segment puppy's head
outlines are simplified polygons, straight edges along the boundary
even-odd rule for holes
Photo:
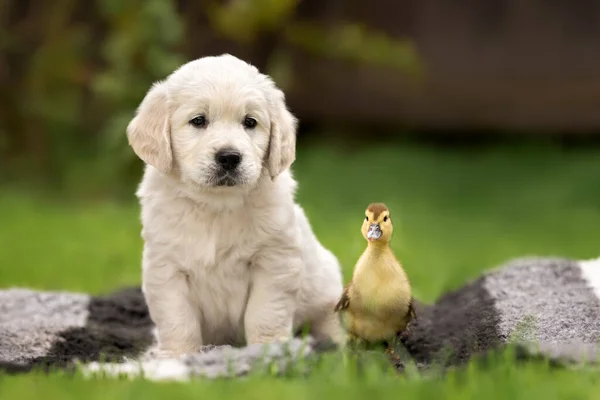
[[[221,187],[247,187],[256,184],[264,170],[273,179],[290,166],[295,158],[296,132],[297,119],[287,110],[283,93],[268,76],[262,74],[254,67],[230,55],[216,57],[206,57],[187,63],[174,72],[164,81],[155,83],[147,93],[127,129],[128,140],[135,153],[146,163],[167,174],[175,174],[184,183],[207,189]]]

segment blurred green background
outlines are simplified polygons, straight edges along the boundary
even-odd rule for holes
[[[600,0],[526,2],[519,0],[369,0],[91,0],[0,0],[0,287],[24,286],[42,289],[83,291],[98,294],[140,283],[141,248],[139,210],[134,194],[143,166],[126,143],[125,128],[149,86],[187,60],[229,52],[252,63],[271,76],[285,92],[289,107],[300,119],[297,161],[293,167],[299,183],[298,199],[306,211],[320,240],[341,259],[346,281],[365,244],[360,234],[364,208],[372,201],[384,201],[391,209],[396,227],[392,246],[406,267],[418,299],[429,302],[510,258],[531,255],[588,258],[600,256],[600,148],[597,143],[600,123]],[[543,364],[521,366],[502,359],[481,368],[472,365],[464,372],[451,373],[442,380],[374,377],[360,380],[350,373],[313,375],[308,382],[261,380],[203,386],[160,386],[188,397],[252,395],[257,398],[281,398],[310,398],[324,394],[347,398],[399,394],[428,398],[551,398],[559,393],[582,399],[598,386],[597,375],[575,372],[552,372]],[[86,383],[55,377],[49,380],[29,376],[13,379],[11,385],[0,385],[0,396],[28,398],[81,396],[83,392],[102,398],[143,394],[158,397],[164,393],[142,383]]]
[[[297,161],[293,167],[300,184],[298,199],[306,210],[319,237],[342,260],[346,280],[364,245],[359,230],[364,208],[372,201],[385,201],[396,217],[394,247],[405,264],[420,299],[429,301],[510,258],[525,255],[552,255],[582,258],[598,256],[600,150],[594,139],[599,126],[600,84],[600,29],[589,21],[599,2],[528,4],[516,1],[452,3],[440,1],[242,0],[220,1],[150,0],[40,1],[0,0],[0,264],[0,285],[105,292],[122,285],[139,284],[140,242],[139,210],[133,195],[143,167],[126,143],[125,128],[149,86],[188,59],[228,52],[255,64],[284,88],[290,108],[300,119]],[[524,15],[536,17],[523,24]]]

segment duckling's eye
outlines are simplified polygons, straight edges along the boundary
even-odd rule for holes
[[[388,218],[388,216],[385,216],[383,220],[385,222],[387,222]]]
[[[365,219],[365,221],[368,221],[368,216],[366,216]]]

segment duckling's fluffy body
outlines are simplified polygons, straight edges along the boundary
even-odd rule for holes
[[[340,312],[343,323],[350,335],[368,342],[388,341],[404,330],[414,315],[410,282],[406,273],[398,261],[389,245],[393,229],[388,208],[381,204],[371,204],[367,210],[362,229],[363,236],[367,239],[368,245],[356,264],[351,282],[346,285],[342,296],[336,307],[336,311]]]
[[[347,311],[344,315],[344,323],[352,334],[368,341],[376,341],[389,339],[405,329],[409,321],[409,310],[411,306],[411,288],[406,274],[395,258],[390,249],[381,249],[368,247],[358,261],[348,293],[351,300]]]

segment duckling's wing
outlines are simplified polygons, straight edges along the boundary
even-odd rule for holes
[[[334,311],[337,312],[344,310],[348,308],[350,303],[349,290],[351,285],[351,281],[343,288],[343,292],[339,301],[336,305]]]

